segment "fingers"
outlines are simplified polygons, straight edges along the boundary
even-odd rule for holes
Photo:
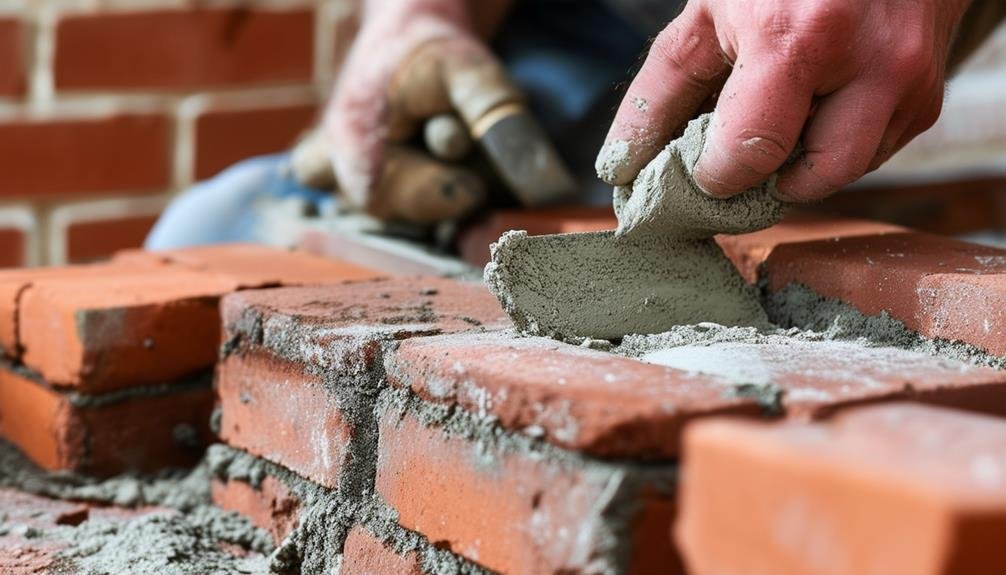
[[[871,86],[860,83],[848,85],[821,102],[803,137],[805,153],[799,160],[781,170],[777,182],[777,194],[780,199],[793,202],[807,202],[821,199],[863,176],[868,170],[876,157],[893,118],[897,99],[882,86]]]
[[[631,84],[620,106],[595,165],[599,178],[612,185],[629,185],[645,165],[649,163],[722,83],[730,67],[721,53],[713,25],[696,1],[689,3],[682,14],[677,18],[656,38],[642,67]]]
[[[703,151],[694,169],[694,178],[701,188],[714,197],[731,197],[763,182],[784,164],[798,142],[812,105],[813,85],[804,75],[795,72],[790,64],[758,53],[749,58],[742,53],[720,95]]]
[[[291,154],[291,167],[295,178],[300,184],[314,188],[331,190],[336,187],[335,176],[330,158],[331,154],[325,134],[320,130],[314,130],[296,144]]]

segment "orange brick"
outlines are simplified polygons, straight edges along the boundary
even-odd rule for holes
[[[132,193],[155,193],[170,185],[169,123],[164,115],[121,114],[113,116],[81,119],[28,120],[11,120],[0,123],[0,157],[4,157],[4,169],[0,174],[0,197],[30,197],[79,195],[97,192],[128,191]]]
[[[0,95],[12,97],[19,97],[25,94],[27,85],[25,64],[26,60],[23,26],[19,20],[11,18],[2,18],[0,22]]]
[[[758,268],[779,245],[820,240],[833,240],[844,237],[901,233],[909,231],[905,228],[891,224],[866,220],[830,217],[806,214],[794,214],[787,217],[780,223],[767,229],[747,234],[735,235],[720,235],[715,238],[719,245],[749,283],[755,283],[758,278]]]
[[[55,34],[54,82],[57,90],[189,90],[203,87],[303,83],[311,83],[313,63],[314,12],[306,9],[273,10],[244,7],[230,8],[197,8],[185,10],[147,10],[128,12],[82,14],[62,17],[57,23]]]
[[[66,248],[67,260],[71,263],[80,263],[106,259],[120,250],[142,246],[144,240],[157,219],[157,215],[142,215],[110,219],[81,221],[72,223],[66,227]]]
[[[854,237],[777,246],[766,262],[765,267],[770,290],[777,291],[793,283],[805,286],[824,297],[841,300],[870,317],[884,312],[926,337],[963,341],[998,355],[1006,355],[1006,250],[999,249],[921,233],[903,233],[887,235]]]
[[[143,396],[89,406],[78,406],[73,398],[5,368],[0,369],[0,436],[16,446],[39,466],[48,470],[68,470],[92,474],[107,475],[131,470],[148,472],[165,467],[189,466],[197,461],[209,437],[208,422],[212,405],[212,393],[208,386],[182,390],[176,393]],[[179,441],[176,432],[180,425],[191,429],[194,444],[188,445]]]
[[[1006,571],[1006,558],[998,544],[1006,530],[1006,493],[1004,486],[1006,421],[947,410],[911,405],[888,405],[852,410],[825,424],[765,426],[751,423],[718,421],[695,424],[687,432],[680,519],[676,531],[691,574],[700,575],[724,573],[763,573],[803,575],[862,573],[987,575]]]
[[[345,575],[425,575],[420,565],[418,555],[414,552],[409,552],[403,556],[396,553],[371,534],[367,529],[358,525],[350,531],[344,544],[343,557],[340,574]]]
[[[257,487],[237,479],[225,480],[214,478],[211,485],[211,495],[214,504],[223,509],[244,515],[255,525],[269,532],[277,545],[297,526],[302,504],[283,482],[270,475],[266,475]]]
[[[211,177],[233,164],[248,157],[279,152],[290,149],[300,135],[312,126],[317,112],[317,105],[298,105],[278,107],[274,106],[250,109],[216,109],[205,112],[197,117],[195,123],[195,179],[200,180]]]

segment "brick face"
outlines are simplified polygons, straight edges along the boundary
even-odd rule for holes
[[[340,575],[424,575],[416,552],[411,552],[403,556],[397,554],[361,526],[356,526],[350,532],[344,545],[343,558]]]
[[[27,238],[24,230],[12,228],[0,228],[0,268],[7,268],[20,267],[26,265],[26,256]]]
[[[1006,558],[997,544],[1006,528],[1006,496],[1002,487],[1002,470],[1006,465],[1000,447],[1006,439],[1006,424],[1000,419],[911,405],[891,405],[852,410],[830,422],[811,426],[787,425],[773,427],[729,421],[698,423],[687,434],[680,521],[676,532],[691,573],[770,573],[811,575],[841,573],[951,573],[959,575],[1002,573],[1006,568]]]
[[[25,39],[23,31],[23,25],[19,20],[11,18],[0,18],[0,96],[16,97],[24,95],[26,88],[26,55],[23,48]]]
[[[275,543],[279,544],[297,525],[301,508],[301,503],[285,484],[271,475],[266,475],[256,488],[243,481],[234,479],[226,480],[214,478],[211,487],[211,494],[214,505],[226,510],[239,513],[250,519],[255,525],[269,532]]]
[[[147,193],[167,186],[169,182],[169,141],[170,129],[166,116],[138,114],[123,114],[108,117],[46,120],[27,120],[0,122],[0,157],[4,158],[4,169],[0,174],[0,197],[34,197],[60,195],[77,195],[118,190]]]
[[[179,90],[218,86],[247,86],[264,84],[309,83],[312,77],[314,11],[309,9],[273,10],[249,8],[197,8],[189,10],[161,10],[71,15],[61,18],[57,25],[54,74],[56,90]]]
[[[80,263],[106,259],[123,249],[140,247],[156,221],[157,215],[144,215],[132,217],[75,222],[66,227],[66,255],[69,263]]]
[[[311,126],[316,116],[317,107],[313,105],[297,105],[293,106],[232,110],[210,110],[197,117],[195,123],[195,146],[194,177],[198,180],[209,178],[236,162],[247,157],[279,152],[289,149],[295,142],[298,136]]]

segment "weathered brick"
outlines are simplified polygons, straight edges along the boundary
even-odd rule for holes
[[[402,416],[389,410],[379,421],[379,446],[376,485],[377,493],[396,510],[401,526],[421,533],[440,548],[449,550],[497,572],[518,574],[620,572],[626,561],[634,566],[633,573],[674,573],[675,559],[669,536],[671,519],[666,501],[652,501],[628,485],[621,470],[609,468],[582,468],[574,462],[556,462],[537,454],[509,451],[447,434],[441,428],[428,427],[411,414]],[[612,545],[647,554],[648,562],[644,565],[630,557],[617,557]],[[639,525],[639,515],[655,514],[642,522],[649,528],[643,532],[620,525],[620,520]],[[646,536],[647,545],[634,545],[633,537]],[[655,534],[652,530],[655,525],[662,525]]]
[[[869,316],[885,313],[926,337],[962,341],[986,350],[995,355],[1006,355],[1006,250],[972,244],[948,238],[918,233],[903,233],[783,245],[776,248],[766,262],[766,273],[770,289],[775,292],[793,283],[804,285],[822,296],[843,301]]]
[[[301,508],[301,502],[282,481],[270,475],[266,475],[258,486],[253,486],[242,480],[213,478],[211,486],[211,495],[214,504],[222,509],[238,513],[246,517],[255,525],[269,532],[275,543],[281,542],[298,524]]]
[[[807,214],[794,214],[785,218],[781,223],[764,230],[747,234],[735,235],[720,235],[715,238],[719,245],[749,283],[755,283],[758,278],[758,268],[769,256],[775,247],[785,244],[822,240],[833,240],[846,237],[908,232],[906,228],[887,223],[856,219],[831,217]]]
[[[203,112],[195,119],[195,142],[194,177],[198,180],[209,178],[238,161],[249,157],[279,152],[289,149],[301,134],[313,124],[318,106],[311,104],[232,109],[214,109]]]
[[[237,288],[233,281],[220,276],[164,266],[135,273],[112,273],[79,277],[36,280],[24,291],[19,301],[18,340],[23,349],[22,362],[54,385],[74,387],[81,392],[96,393],[140,385],[172,382],[214,365],[220,340],[218,306],[219,297]]]
[[[348,535],[344,545],[343,558],[341,565],[341,575],[424,575],[416,552],[410,552],[403,556],[398,554],[386,546],[365,528],[358,525],[352,528]]]
[[[494,299],[483,286],[436,278],[406,278],[346,283],[342,285],[238,292],[223,299],[223,315],[227,341],[238,344],[218,368],[217,388],[222,410],[221,437],[231,446],[247,450],[327,487],[337,488],[350,456],[349,445],[356,432],[354,418],[344,413],[345,393],[356,393],[376,384],[371,371],[379,364],[381,343],[434,333],[468,331],[482,326],[499,327],[506,321]]]
[[[829,423],[806,426],[793,424],[772,426],[730,421],[700,422],[687,431],[680,520],[675,531],[691,573],[765,573],[809,575],[844,573],[992,574],[1006,571],[1006,557],[997,545],[1006,529],[1006,492],[1003,488],[1006,459],[1001,448],[1006,440],[1006,421],[961,412],[910,405],[886,405],[847,411]]]
[[[127,191],[131,193],[155,193],[170,185],[169,124],[165,116],[153,114],[121,114],[92,118],[36,120],[6,120],[0,124],[0,157],[4,157],[4,169],[0,175],[0,197],[31,197],[78,195],[99,192]]]
[[[90,219],[73,222],[66,226],[65,236],[66,242],[65,250],[66,258],[69,263],[83,263],[106,259],[121,250],[140,247],[158,217],[150,214],[102,219]]]
[[[824,416],[840,407],[858,403],[909,397],[923,401],[1006,415],[1006,372],[893,348],[870,348],[851,342],[779,340],[755,343],[716,343],[679,347],[643,357],[648,363],[539,338],[516,338],[504,332],[498,333],[420,338],[402,342],[387,366],[388,380],[392,385],[409,388],[427,401],[455,405],[480,416],[491,415],[503,428],[537,434],[555,445],[603,457],[669,458],[678,455],[680,432],[690,419],[718,414],[758,414],[761,409],[754,400],[760,395],[762,405],[791,418],[806,419]]]
[[[26,91],[27,83],[24,29],[20,20],[13,18],[1,18],[0,23],[0,95],[11,97],[23,96]]]
[[[63,16],[57,23],[55,34],[54,82],[57,90],[179,90],[219,86],[244,86],[270,84],[310,83],[312,78],[314,12],[307,9],[274,10],[238,7],[234,8],[197,8],[186,10],[149,10],[108,13],[101,12]]]
[[[4,367],[0,372],[0,436],[9,441],[42,468],[50,470],[67,470],[104,475],[130,470],[151,471],[165,467],[191,466],[199,457],[209,435],[208,422],[212,405],[212,392],[208,385],[189,387],[170,393],[143,394],[130,398],[101,400],[88,404],[69,394],[57,391]]]
[[[618,224],[611,207],[566,206],[559,208],[550,208],[535,210],[499,210],[464,230],[458,241],[461,258],[474,266],[482,267],[490,260],[489,248],[504,232],[512,230],[524,230],[533,235],[597,231],[614,229]]]

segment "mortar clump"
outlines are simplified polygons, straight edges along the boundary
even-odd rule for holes
[[[784,216],[785,205],[773,197],[775,178],[730,199],[715,199],[702,192],[691,175],[703,147],[711,120],[708,114],[690,122],[682,137],[670,143],[639,175],[632,186],[615,189],[614,202],[618,223],[616,231],[533,236],[521,231],[506,232],[491,248],[492,260],[485,269],[486,282],[520,332],[563,339],[618,339],[629,333],[660,333],[674,326],[708,321],[731,326],[768,326],[768,321],[753,289],[747,285],[712,239],[715,233],[744,233],[771,226]]]

